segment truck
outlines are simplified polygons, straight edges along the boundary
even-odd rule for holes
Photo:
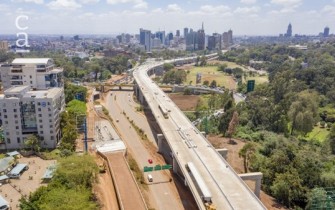
[[[192,177],[192,178],[197,189],[207,210],[215,210],[216,208],[214,204],[212,202],[212,197],[211,193],[208,188],[202,177],[199,173],[196,167],[193,162],[188,162],[185,166],[188,171]]]

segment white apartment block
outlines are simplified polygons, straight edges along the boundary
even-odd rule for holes
[[[31,91],[31,86],[18,86],[16,87],[12,87],[4,91],[4,94],[0,94],[0,124],[2,124],[4,133],[5,149],[19,149],[24,147],[24,142],[27,137],[32,134],[35,134],[39,136],[41,140],[41,148],[55,148],[61,137],[60,124],[60,114],[65,108],[64,88],[53,88],[46,90]]]
[[[63,87],[63,69],[55,67],[53,59],[48,58],[18,58],[13,60],[11,64],[4,64],[0,66],[2,84],[4,89],[7,89],[11,87],[25,85],[30,87],[35,90],[43,90],[55,87]]]

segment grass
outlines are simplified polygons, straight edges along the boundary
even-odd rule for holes
[[[5,156],[5,154],[0,154],[0,159],[4,158]]]
[[[236,89],[236,83],[233,79],[233,77],[226,74],[217,70],[217,66],[207,66],[203,67],[195,67],[189,70],[191,72],[187,75],[186,84],[190,84],[191,80],[193,85],[197,84],[196,83],[196,77],[197,73],[201,73],[202,74],[202,78],[201,82],[205,81],[206,80],[210,82],[213,80],[216,80],[218,86],[224,86],[225,88],[232,89]]]
[[[145,179],[142,171],[138,165],[136,161],[131,155],[130,153],[127,153],[126,159],[131,170],[132,171],[137,182],[143,189],[147,190],[148,188],[148,187],[145,183]]]
[[[313,139],[318,141],[319,142],[323,142],[327,137],[330,131],[327,130],[327,128],[322,128],[319,126],[315,126],[313,130],[309,133],[306,135],[306,139],[309,140],[313,140]]]
[[[248,77],[248,75],[245,82],[249,80],[255,80],[255,84],[257,85],[258,84],[267,83],[269,82],[268,77],[267,75],[260,76],[260,75],[258,76],[256,76]]]

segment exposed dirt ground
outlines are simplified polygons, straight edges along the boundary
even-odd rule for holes
[[[176,105],[183,111],[194,111],[198,102],[200,99],[200,97],[196,95],[186,95],[170,94],[169,96]]]
[[[228,150],[228,155],[227,159],[228,163],[232,166],[237,173],[244,173],[243,160],[244,159],[240,158],[238,154],[241,148],[245,145],[244,141],[238,139],[234,139],[234,140],[236,144],[228,144],[229,140],[230,139],[215,135],[210,135],[209,134],[208,139],[212,144],[215,148],[227,148]],[[282,206],[276,202],[274,198],[266,194],[262,191],[261,190],[260,199],[265,206],[270,210],[287,209]],[[254,190],[254,182],[250,181],[246,181],[247,185],[251,188],[250,189]]]

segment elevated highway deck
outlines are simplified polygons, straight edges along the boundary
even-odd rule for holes
[[[194,183],[186,167],[188,162],[192,162],[204,180],[212,196],[212,202],[218,209],[227,210],[225,209],[257,210],[266,209],[260,201],[229,165],[212,146],[207,140],[172,101],[150,78],[147,74],[153,72],[155,68],[163,65],[164,61],[158,62],[148,62],[140,66],[135,69],[133,75],[136,82],[135,91],[141,101],[147,103],[156,119],[168,144],[172,150],[174,163],[173,166],[175,171],[176,166],[185,178],[185,182],[189,187],[198,205],[199,209],[205,209],[201,193],[197,188],[197,183]],[[162,113],[162,110],[166,110],[168,113]]]

